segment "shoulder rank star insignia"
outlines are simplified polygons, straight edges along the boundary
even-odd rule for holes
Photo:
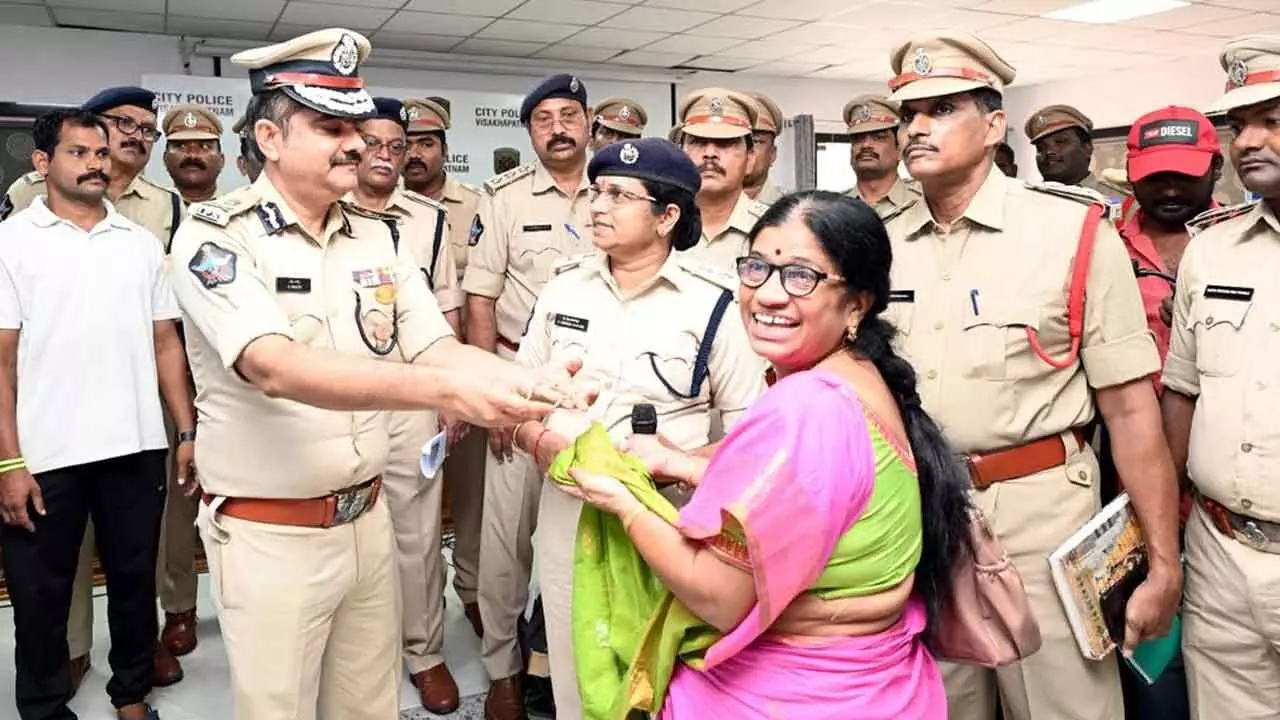
[[[867,105],[859,105],[855,107],[853,115],[856,123],[865,123],[871,118],[871,108]]]
[[[354,40],[349,34],[344,34],[334,48],[331,55],[331,64],[341,75],[350,76],[356,71],[358,64],[358,51]]]
[[[723,115],[724,109],[724,100],[718,96],[710,98],[709,105],[709,112],[714,117],[719,117]]]
[[[576,77],[571,77],[569,85],[569,90],[573,93],[577,93],[581,86],[579,81]]]
[[[182,122],[185,127],[189,128],[193,128],[197,126],[198,120],[194,113],[190,112],[185,114]]]
[[[933,70],[933,65],[932,61],[923,48],[916,48],[913,61],[913,67],[916,73],[923,75],[929,74]]]
[[[639,158],[639,151],[634,145],[628,142],[624,145],[619,154],[619,158],[622,163],[629,165],[635,164]]]
[[[1231,64],[1229,71],[1229,82],[1233,88],[1243,87],[1248,79],[1248,67],[1244,60],[1238,59]]]

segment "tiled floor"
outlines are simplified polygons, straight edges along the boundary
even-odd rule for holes
[[[207,587],[207,576],[201,576],[199,607],[199,645],[195,651],[182,659],[186,679],[172,687],[155,690],[150,699],[164,720],[230,720],[232,716],[228,667]],[[445,643],[446,661],[465,699],[460,711],[445,717],[462,720],[477,720],[482,717],[482,701],[488,682],[480,661],[480,644],[463,615],[461,602],[447,584]],[[114,720],[115,716],[104,690],[110,672],[107,658],[109,639],[106,621],[106,600],[103,588],[99,588],[99,596],[95,598],[95,642],[91,657],[92,667],[71,706],[82,720]],[[0,719],[17,718],[13,703],[13,616],[10,608],[0,605]],[[418,720],[440,717],[424,712],[407,677],[401,693],[402,720]]]

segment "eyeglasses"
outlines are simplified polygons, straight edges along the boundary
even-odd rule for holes
[[[550,112],[535,114],[531,119],[531,125],[537,130],[544,131],[552,128],[557,120],[567,129],[575,129],[581,127],[585,121],[585,116],[580,109],[564,109],[557,115]]]
[[[619,206],[627,202],[647,201],[653,203],[658,202],[656,198],[632,192],[616,186],[610,186],[602,188],[597,185],[589,185],[588,190],[588,199],[593,202],[602,195],[606,197],[610,205]]]
[[[161,134],[155,125],[145,125],[139,123],[131,117],[119,115],[101,114],[100,117],[111,120],[117,129],[126,135],[132,135],[138,132],[145,140],[153,142],[159,138]]]
[[[737,275],[744,286],[754,289],[763,286],[776,270],[779,274],[784,292],[793,297],[802,297],[810,295],[821,282],[838,282],[843,281],[842,277],[822,272],[807,266],[795,263],[775,265],[757,257],[747,256],[736,259]]]
[[[399,139],[387,142],[383,142],[371,136],[365,136],[363,139],[368,150],[375,154],[385,147],[391,155],[397,157],[403,155],[406,151],[408,146],[405,140]]]

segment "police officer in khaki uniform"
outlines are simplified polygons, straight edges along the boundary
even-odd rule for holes
[[[594,107],[591,129],[590,150],[594,153],[613,143],[629,139],[640,138],[648,121],[647,113],[639,103],[628,98],[612,97],[602,101]]]
[[[632,408],[641,403],[653,405],[658,419],[656,432],[681,449],[689,452],[711,443],[714,414],[730,428],[764,389],[763,377],[743,327],[734,298],[739,281],[725,271],[686,256],[700,236],[700,225],[692,214],[700,179],[697,169],[680,148],[660,138],[618,142],[596,154],[588,168],[593,185],[592,216],[597,251],[566,259],[557,265],[533,312],[517,361],[534,366],[582,358],[581,374],[602,389],[598,400],[589,413],[554,413],[544,422],[523,423],[516,434],[517,444],[532,455],[542,478],[554,456],[584,430],[587,417],[598,418],[619,442],[631,434]],[[537,556],[557,717],[578,718],[582,715],[574,663],[571,613],[575,540],[581,503],[543,478],[538,520]]]
[[[1193,718],[1274,719],[1280,708],[1280,489],[1277,450],[1280,437],[1274,393],[1280,386],[1280,374],[1274,361],[1280,306],[1274,273],[1280,258],[1280,140],[1275,119],[1280,112],[1280,36],[1254,36],[1229,41],[1220,59],[1228,75],[1227,91],[1206,112],[1225,112],[1235,135],[1229,151],[1243,185],[1263,198],[1255,204],[1209,211],[1189,224],[1194,235],[1179,265],[1174,302],[1171,345],[1164,371],[1163,412],[1175,464],[1194,488],[1197,500],[1186,531],[1186,584],[1183,646]]]
[[[218,193],[217,181],[226,161],[220,143],[223,130],[222,123],[212,111],[198,104],[182,104],[170,108],[164,116],[163,127],[166,144],[164,158],[165,165],[170,177],[186,203],[204,202],[213,199]]]
[[[537,298],[549,278],[553,263],[562,257],[591,249],[591,231],[586,170],[588,140],[587,93],[579,78],[561,74],[546,79],[523,99],[519,119],[528,129],[538,162],[513,169],[483,183],[486,194],[470,227],[470,254],[462,288],[468,295],[467,342],[514,359]],[[526,606],[533,553],[532,541],[540,484],[527,457],[513,453],[510,432],[491,431],[485,481],[484,513],[479,566],[479,605],[484,628],[483,661],[492,682],[486,702],[486,717],[496,720],[523,717],[522,659],[517,640],[518,621]]]
[[[355,187],[363,143],[354,120],[376,112],[357,69],[371,47],[364,37],[345,29],[329,29],[233,56],[232,62],[248,67],[252,92],[248,124],[267,162],[257,183],[194,208],[175,240],[169,273],[186,319],[186,340],[198,393],[197,456],[205,460],[199,521],[231,672],[236,720],[325,717],[349,719],[392,720],[398,717],[401,678],[400,607],[389,513],[379,496],[388,459],[388,414],[378,409],[439,410],[488,426],[542,417],[554,402],[576,403],[564,371],[524,369],[456,342],[417,265],[398,254],[392,230],[399,218],[336,201]]]
[[[443,659],[443,592],[445,573],[441,555],[442,505],[439,477],[421,477],[421,450],[441,429],[438,414],[427,411],[397,411],[390,413],[390,447],[384,486],[396,541],[405,661],[424,708],[436,714],[448,714],[459,706],[458,688]],[[446,209],[440,203],[398,186],[406,156],[407,109],[397,98],[374,97],[376,116],[362,121],[359,128],[367,147],[360,165],[357,187],[348,199],[361,208],[391,215],[396,219],[389,227],[399,255],[420,269],[449,325],[457,334],[461,296],[450,244],[446,238]]]
[[[478,187],[458,180],[445,171],[445,161],[448,155],[447,132],[452,124],[445,101],[408,99],[404,103],[409,117],[407,162],[404,171],[404,186],[443,204],[447,211],[448,235],[460,287],[465,271],[468,253],[469,227],[476,216],[482,191]],[[483,634],[477,599],[479,550],[483,511],[486,436],[482,433],[469,432],[466,423],[451,423],[449,427],[449,450],[443,470],[443,496],[451,511],[455,540],[452,556],[454,571],[454,588],[463,604],[464,612],[477,637]],[[462,305],[459,337],[465,341],[465,297]]]
[[[906,168],[922,185],[923,197],[886,221],[894,252],[890,314],[902,334],[902,348],[920,377],[923,404],[970,466],[976,499],[1023,578],[1043,639],[1042,650],[1020,663],[994,671],[972,666],[944,666],[951,718],[989,720],[994,716],[997,690],[1007,720],[1092,720],[1124,717],[1115,655],[1099,663],[1082,658],[1051,579],[1047,557],[1097,511],[1098,463],[1081,430],[1100,413],[1115,437],[1116,461],[1146,534],[1151,572],[1127,604],[1125,646],[1167,633],[1181,595],[1176,491],[1168,449],[1158,429],[1158,412],[1151,380],[1160,363],[1145,318],[1134,273],[1123,244],[1092,195],[1054,184],[1031,185],[1007,178],[993,164],[994,151],[1006,132],[1002,93],[1015,70],[980,39],[962,32],[942,32],[909,39],[892,53],[891,100],[901,104]],[[1096,240],[1085,281],[1070,289],[1078,239],[1086,228],[1096,228]],[[1069,312],[1082,324],[1082,333],[1073,339],[1068,332]],[[1084,309],[1069,310],[1069,298],[1084,296]]]
[[[120,214],[150,230],[166,249],[184,213],[182,200],[178,194],[154,183],[141,174],[160,131],[156,127],[156,96],[151,91],[137,87],[123,86],[104,89],[84,103],[83,108],[101,115],[108,128],[111,157],[107,198]],[[68,624],[68,639],[71,661],[72,688],[77,688],[88,669],[93,636],[92,578],[91,566],[94,555],[93,526],[90,522],[79,560]],[[46,194],[44,177],[33,171],[15,181],[0,202],[0,220],[28,206],[34,198]],[[160,645],[157,651],[154,685],[169,686],[182,678],[180,664]],[[166,414],[166,430],[174,430]]]
[[[761,92],[751,91],[744,94],[756,101],[756,118],[752,134],[754,149],[754,159],[748,170],[744,183],[744,192],[751,198],[767,206],[772,204],[787,193],[775,183],[769,182],[771,169],[777,158],[776,141],[782,130],[785,120],[781,109],[773,99]]]
[[[1105,197],[1115,194],[1115,190],[1100,183],[1090,170],[1093,152],[1092,135],[1093,121],[1073,106],[1059,104],[1045,107],[1032,114],[1025,123],[1024,132],[1035,148],[1037,167],[1045,181],[1085,187]]]
[[[901,210],[918,199],[920,195],[918,187],[902,179],[898,172],[901,151],[898,130],[901,123],[898,104],[878,95],[861,95],[848,102],[843,109],[843,117],[851,138],[851,162],[857,182],[846,194],[861,199],[872,207],[882,218]]]
[[[681,101],[678,111],[682,148],[699,169],[702,185],[697,197],[703,227],[701,240],[690,252],[711,264],[729,272],[735,267],[736,259],[745,254],[747,236],[757,220],[767,208],[765,204],[752,200],[744,191],[745,176],[755,157],[753,133],[757,123],[758,105],[751,97],[724,88],[707,88],[692,92]]]

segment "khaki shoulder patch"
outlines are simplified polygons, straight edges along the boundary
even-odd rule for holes
[[[377,220],[383,222],[390,220],[399,224],[399,218],[392,214],[373,210],[362,207],[352,202],[344,200],[340,200],[339,205],[344,212],[361,217]]]
[[[769,209],[770,205],[765,203],[753,200],[746,210],[754,217],[759,218]]]
[[[484,191],[478,186],[465,182],[458,181],[458,184],[461,188],[475,195],[480,196],[484,194]]]
[[[520,179],[533,173],[535,169],[533,165],[529,164],[514,168],[487,180],[483,184],[483,188],[489,195],[493,195],[499,190],[511,184]]]
[[[1208,210],[1197,215],[1187,222],[1186,227],[1192,236],[1208,228],[1225,221],[1248,213],[1256,206],[1256,202],[1216,208]]]
[[[733,273],[714,265],[697,260],[691,257],[677,256],[679,265],[690,274],[708,282],[717,287],[735,292],[739,289],[739,279]]]
[[[551,276],[554,277],[582,266],[584,263],[595,255],[597,251],[579,253],[562,258],[554,263],[551,269]]]
[[[920,196],[915,196],[905,202],[901,205],[892,207],[879,217],[881,222],[886,224],[891,220],[901,215],[913,207],[916,203],[920,201]]]
[[[406,198],[414,202],[428,207],[442,213],[447,213],[447,207],[441,203],[426,196],[404,188],[401,192]]]
[[[32,185],[42,184],[46,182],[45,177],[36,171],[31,171],[25,174],[16,182],[21,182]]]
[[[253,209],[259,204],[260,198],[251,186],[246,186],[232,191],[213,200],[192,205],[188,210],[189,216],[213,224],[224,227],[229,223],[232,218]]]
[[[1024,181],[1025,186],[1029,189],[1038,192],[1068,199],[1084,204],[1107,204],[1106,197],[1092,189],[1075,185],[1067,185],[1055,182],[1040,182]]]

